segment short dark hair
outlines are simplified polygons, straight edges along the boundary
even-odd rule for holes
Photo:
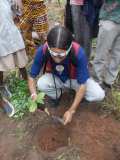
[[[70,46],[73,40],[73,37],[71,32],[66,28],[62,26],[56,26],[50,30],[47,36],[47,42],[50,48],[56,48],[63,49],[67,50]]]

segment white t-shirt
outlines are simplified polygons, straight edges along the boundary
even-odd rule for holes
[[[0,0],[0,57],[4,56],[8,56],[7,55],[18,51],[25,48],[24,42],[20,32],[17,27],[14,23],[13,18],[13,16],[10,3],[9,0]]]

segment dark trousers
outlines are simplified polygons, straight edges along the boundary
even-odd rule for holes
[[[91,35],[91,31],[88,21],[87,21],[85,16],[82,12],[82,10],[80,5],[71,5],[72,21],[73,28],[73,32],[75,37],[75,40],[83,47],[88,58],[89,60],[91,51],[91,43],[92,45],[91,41],[92,41]]]

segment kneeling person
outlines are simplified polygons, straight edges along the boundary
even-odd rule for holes
[[[37,96],[34,78],[40,73],[41,69],[42,69],[45,74],[40,77],[37,83],[38,90],[43,91],[43,92],[54,100],[58,99],[61,95],[61,89],[66,88],[74,89],[76,92],[73,102],[69,109],[64,113],[64,123],[65,125],[71,121],[72,117],[79,105],[83,98],[84,96],[87,101],[98,101],[103,100],[103,99],[105,95],[104,91],[94,80],[90,78],[88,69],[88,65],[86,57],[83,48],[81,48],[79,44],[74,41],[71,32],[69,32],[66,28],[59,26],[57,26],[52,29],[51,29],[47,37],[47,41],[44,45],[39,48],[36,54],[31,70],[29,80],[29,87],[31,94],[32,99],[35,100]]]

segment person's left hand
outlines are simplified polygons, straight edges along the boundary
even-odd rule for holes
[[[71,122],[73,114],[73,112],[69,110],[67,110],[64,114],[63,118],[64,120],[64,125],[65,125]]]

